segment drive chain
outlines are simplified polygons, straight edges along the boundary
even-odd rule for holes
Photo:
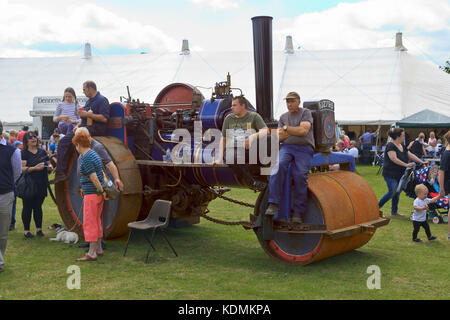
[[[232,199],[222,195],[216,195],[220,198],[230,202],[236,204],[251,208],[255,208],[255,206],[251,204],[245,202]]]
[[[211,217],[206,214],[209,210],[208,209],[206,213],[200,213],[199,214],[200,216],[214,223],[230,226],[234,226],[238,225],[242,226],[246,229],[250,229],[254,226],[248,221],[242,221],[230,222],[214,218]]]
[[[231,222],[222,220],[208,216],[209,215],[206,214],[210,212],[207,208],[205,213],[202,212],[198,212],[199,216],[200,216],[214,223],[230,226],[234,226],[239,225],[243,226],[245,229],[249,229],[253,228],[253,224],[249,221],[237,221]],[[255,206],[251,204],[241,201],[236,200],[225,196],[219,193],[215,190],[211,188],[213,190],[211,190],[217,197],[229,202],[243,206],[251,208],[255,208]]]

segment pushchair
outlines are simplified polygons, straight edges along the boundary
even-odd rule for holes
[[[379,166],[376,176],[380,174],[383,167],[384,157],[384,152],[380,152],[382,153],[377,153],[375,159],[375,165]]]
[[[423,184],[427,187],[429,192],[427,197],[432,198],[438,196],[440,191],[438,181],[439,170],[437,166],[423,166],[421,165],[408,168],[399,183],[399,188],[402,188],[407,196],[414,199],[416,198],[415,190],[415,186],[419,184]],[[448,221],[449,200],[447,196],[438,200],[437,202],[429,204],[428,217],[434,224],[443,223],[447,223]],[[411,221],[412,214],[410,218]]]

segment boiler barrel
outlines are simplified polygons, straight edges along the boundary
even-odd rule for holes
[[[211,186],[248,187],[245,183],[241,176],[237,175],[231,167],[194,167],[184,169],[184,176],[189,183]],[[355,159],[350,155],[339,153],[332,153],[328,155],[324,155],[320,153],[316,153],[313,157],[312,166],[320,166],[332,164],[348,164],[350,170],[354,171],[355,165]],[[218,151],[214,150],[214,146],[205,144],[201,146],[191,141],[191,146],[189,150],[190,154],[189,158],[191,163],[211,163]],[[178,159],[182,159],[184,150],[178,142],[171,142],[177,140],[170,134],[161,133],[160,136],[163,142],[161,142],[162,150],[158,148],[153,148],[152,159],[162,161],[163,157],[163,150],[168,150],[173,157],[173,151],[178,155]],[[218,147],[218,141],[215,146]],[[179,153],[175,152],[176,149]]]
[[[374,221],[383,222],[379,215],[379,209],[376,197],[372,189],[366,181],[355,173],[347,171],[338,171],[323,173],[311,174],[308,180],[308,202],[307,211],[303,217],[303,222],[307,224],[325,224],[327,232],[321,233],[296,233],[276,232],[273,240],[263,240],[261,229],[256,232],[263,249],[273,258],[286,263],[303,265],[308,264],[358,248],[366,244],[371,238],[376,229],[371,227],[369,232],[359,232],[359,226],[374,223]],[[267,207],[268,190],[260,195],[255,208],[255,214],[259,216]],[[344,235],[340,237],[333,237],[338,234]]]

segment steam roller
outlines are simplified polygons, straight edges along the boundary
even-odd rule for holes
[[[172,201],[170,226],[180,227],[199,223],[201,218],[226,225],[240,225],[249,230],[253,230],[261,246],[270,257],[281,262],[296,265],[304,265],[319,261],[363,246],[372,238],[377,228],[389,224],[389,219],[382,216],[373,190],[365,180],[355,173],[355,163],[352,156],[329,152],[330,148],[336,142],[334,112],[334,103],[327,99],[303,102],[303,107],[312,110],[314,122],[315,151],[312,168],[308,180],[308,199],[307,210],[303,217],[303,223],[290,223],[292,201],[291,191],[294,186],[289,168],[284,190],[284,198],[275,217],[265,216],[269,191],[268,187],[260,192],[255,205],[236,202],[254,209],[248,220],[231,223],[209,215],[208,204],[218,197],[231,201],[224,194],[232,188],[249,188],[241,176],[228,164],[212,164],[225,117],[231,113],[231,103],[235,89],[231,87],[231,77],[228,73],[226,81],[216,83],[212,96],[207,100],[195,86],[184,83],[169,84],[157,96],[152,104],[133,99],[129,96],[126,102],[111,103],[107,137],[93,137],[105,147],[118,169],[120,177],[124,184],[124,190],[118,199],[105,201],[102,217],[105,240],[124,236],[129,232],[128,223],[146,218],[155,200],[162,199]],[[248,109],[259,113],[270,128],[277,128],[277,123],[273,118],[272,95],[272,17],[253,17],[253,30],[256,97],[256,109],[248,100]],[[77,173],[77,153],[72,149],[65,155],[70,159],[67,173],[68,179],[55,185],[56,200],[59,211],[65,225],[82,236],[83,213]],[[269,175],[261,174],[262,169],[269,169],[272,164],[242,164],[255,180],[268,184]],[[337,166],[339,170],[330,172],[330,166]]]

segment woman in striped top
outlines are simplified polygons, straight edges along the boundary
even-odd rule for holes
[[[103,189],[104,178],[102,168],[102,161],[96,152],[90,148],[91,144],[91,136],[85,132],[78,132],[72,140],[78,152],[81,156],[80,171],[81,176],[80,180],[82,189],[83,201],[83,228],[85,241],[89,243],[89,252],[83,257],[76,260],[79,261],[96,261],[98,256],[102,256],[103,252],[101,242],[103,235],[101,216],[104,200],[106,196]]]
[[[60,132],[65,135],[74,128],[80,119],[78,112],[78,105],[75,92],[73,88],[67,87],[64,92],[63,101],[58,104],[53,120],[54,122],[58,122],[58,128]]]

